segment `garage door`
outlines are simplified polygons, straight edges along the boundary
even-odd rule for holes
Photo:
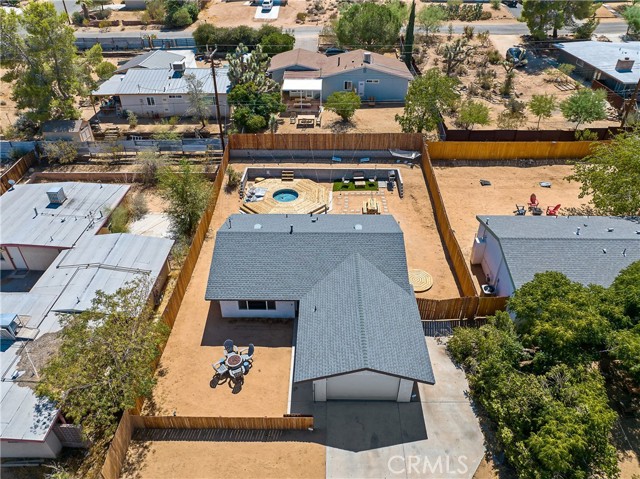
[[[364,371],[342,376],[333,377],[327,379],[327,400],[397,400],[400,379],[395,377],[371,372]]]

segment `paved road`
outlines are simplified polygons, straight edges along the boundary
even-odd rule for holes
[[[65,3],[70,16],[74,11],[81,11],[80,5],[76,4],[76,0],[50,0],[54,5],[57,12],[61,13],[65,12],[63,3],[64,5]]]

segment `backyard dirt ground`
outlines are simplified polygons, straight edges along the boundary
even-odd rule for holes
[[[325,110],[322,114],[320,127],[306,128],[302,129],[290,123],[288,118],[284,118],[284,122],[278,126],[277,133],[402,133],[399,123],[395,122],[395,115],[403,113],[403,107],[372,107],[364,106],[357,110],[350,121],[344,122],[337,114]]]
[[[543,210],[548,206],[562,205],[559,214],[570,214],[568,208],[580,208],[588,204],[589,198],[578,198],[581,184],[563,179],[573,171],[570,165],[553,165],[534,167],[435,167],[436,176],[448,216],[465,258],[469,261],[478,223],[475,215],[513,215],[517,204],[526,206],[531,194],[535,193]],[[539,183],[545,181],[552,182],[551,188],[540,187]],[[493,184],[484,187],[480,185],[480,179],[488,180]]]
[[[325,477],[325,447],[321,444],[310,442],[284,442],[278,441],[254,442],[246,439],[239,441],[151,441],[147,442],[135,441],[130,446],[121,478],[126,479],[193,479],[239,477],[271,479],[289,478],[310,479],[320,479]]]

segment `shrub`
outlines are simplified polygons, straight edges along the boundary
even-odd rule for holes
[[[95,16],[96,20],[104,20],[109,18],[112,14],[112,10],[108,9],[102,9],[104,10],[99,10],[91,13],[93,14],[91,15]]]
[[[239,173],[234,169],[232,167],[228,166],[226,170],[227,178],[227,191],[233,191],[239,187],[240,183],[241,177]]]
[[[495,49],[491,49],[487,54],[487,59],[491,64],[496,65],[502,62],[503,58],[499,51]]]
[[[193,23],[189,11],[186,7],[182,7],[174,12],[171,18],[171,25],[178,27],[185,27],[190,25]]]
[[[158,180],[158,172],[165,162],[165,158],[157,153],[148,151],[140,154],[138,161],[141,169],[140,171],[143,184],[150,186],[157,184]]]
[[[298,12],[296,16],[296,19],[303,22],[306,21],[307,15],[307,13],[303,12]]]
[[[175,128],[175,126],[179,123],[180,119],[180,117],[178,116],[172,116],[167,120],[168,126],[169,124],[171,128]]]
[[[53,142],[45,142],[44,147],[44,152],[49,162],[54,163],[67,164],[75,161],[77,154],[77,150],[73,142],[67,141],[57,141]]]
[[[132,129],[136,128],[138,124],[138,119],[134,112],[132,111],[128,111],[127,114],[127,118],[129,126]]]
[[[501,0],[491,0],[491,8],[495,10],[500,10],[501,6]]]
[[[483,11],[480,16],[479,19],[480,20],[488,20],[492,18],[492,14],[491,12]]]
[[[335,92],[329,95],[325,104],[326,109],[335,113],[340,116],[343,121],[349,121],[361,104],[361,100],[357,93],[346,91],[344,92]]]
[[[500,94],[503,96],[510,96],[513,88],[514,72],[508,72],[504,81],[500,88]]]
[[[77,12],[73,12],[72,16],[72,20],[73,24],[78,26],[82,26],[85,19],[84,15],[80,12],[75,11]]]
[[[162,22],[166,15],[166,11],[165,4],[164,0],[149,0],[146,4],[146,11],[144,12],[143,17],[146,15],[147,17],[147,23],[155,22],[159,23]]]
[[[474,35],[474,30],[475,30],[473,26],[465,25],[463,29],[463,34],[466,39],[469,40],[473,39]]]
[[[111,22],[107,20],[101,20],[100,22],[99,20],[98,27],[103,30],[106,29],[107,29],[111,26]]]
[[[143,194],[139,191],[133,198],[130,205],[130,216],[133,221],[139,220],[147,214],[149,210],[146,200]]]
[[[109,229],[112,233],[128,233],[129,211],[127,207],[123,204],[119,205],[121,206],[116,207],[113,211],[110,216],[110,220]]]

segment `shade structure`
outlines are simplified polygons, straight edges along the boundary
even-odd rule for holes
[[[322,79],[285,79],[282,86],[282,91],[322,91]]]

